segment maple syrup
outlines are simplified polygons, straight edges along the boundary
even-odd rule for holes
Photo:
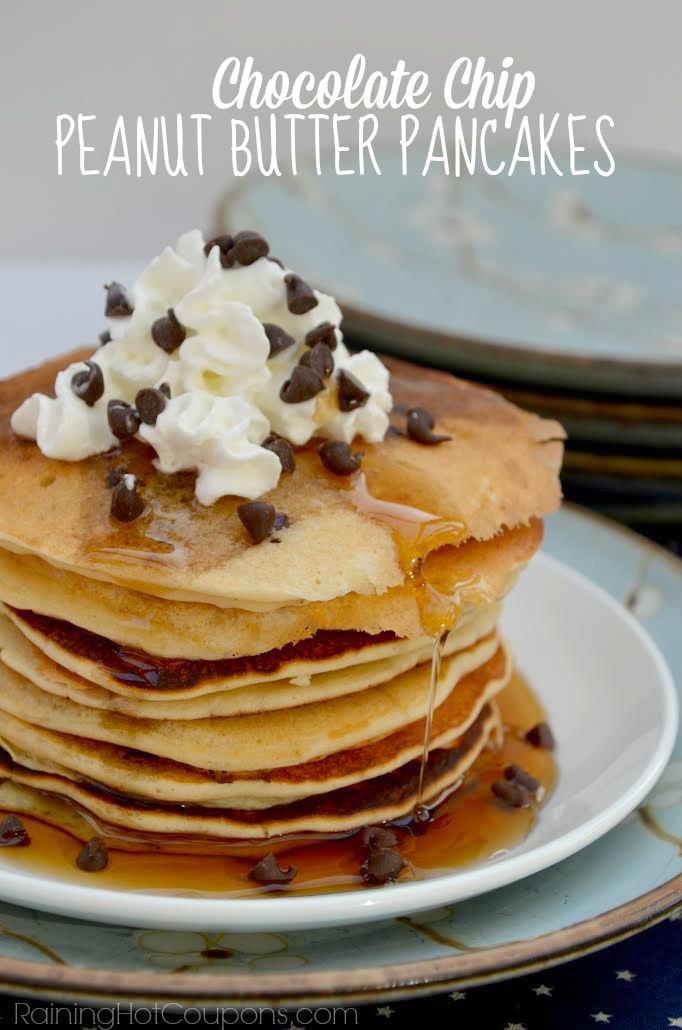
[[[92,886],[190,896],[252,896],[274,892],[298,895],[366,889],[358,871],[365,856],[360,834],[291,837],[277,842],[276,848],[280,865],[294,864],[299,872],[292,883],[272,888],[249,881],[248,872],[257,858],[273,850],[273,841],[244,848],[244,844],[216,844],[211,854],[204,854],[205,844],[177,843],[184,853],[160,852],[132,839],[118,842],[113,832],[107,837],[110,859],[107,869],[91,874],[78,869],[75,861],[83,842],[34,818],[21,815],[32,840],[30,847],[0,849],[0,864]],[[525,739],[526,730],[546,718],[539,701],[520,675],[515,674],[509,685],[497,698],[505,728],[503,745],[488,744],[456,789],[431,809],[427,827],[411,818],[398,821],[393,827],[399,839],[398,848],[408,864],[399,882],[421,880],[499,857],[520,843],[532,828],[539,806],[512,810],[494,798],[490,787],[510,763],[523,767],[543,785],[545,800],[555,784],[556,768],[552,753],[531,746]],[[90,818],[82,815],[84,838],[97,832]]]

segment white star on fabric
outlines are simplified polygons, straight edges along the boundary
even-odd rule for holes
[[[538,986],[533,988],[534,993],[538,996],[544,996],[551,997],[553,988],[548,987],[547,985],[542,984]]]
[[[454,1001],[462,1000],[466,998],[466,992],[456,991],[449,994],[450,999]]]
[[[615,972],[616,979],[630,983],[637,975],[628,970],[621,970]]]
[[[389,1006],[385,1006],[383,1007],[379,1007],[376,1011],[378,1016],[381,1016],[388,1019],[394,1014],[394,1010]]]
[[[682,1016],[678,1017],[668,1017],[668,1023],[669,1027],[675,1027],[682,1028]]]
[[[611,1014],[607,1014],[601,1011],[590,1016],[595,1022],[600,1023],[610,1023],[611,1018],[612,1018]]]

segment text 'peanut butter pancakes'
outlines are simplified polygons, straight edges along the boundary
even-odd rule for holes
[[[21,850],[21,861],[40,861],[63,834],[82,840],[75,868],[132,883],[120,873],[134,851],[141,871],[150,852],[233,856],[219,889],[312,889],[359,852],[354,873],[336,887],[426,875],[416,851],[439,850],[441,815],[467,807],[473,840],[483,824],[495,851],[508,824],[508,840],[519,839],[530,825],[525,816],[509,823],[510,811],[532,813],[551,783],[550,734],[528,689],[514,682],[510,652],[497,630],[501,601],[542,541],[542,517],[559,505],[562,427],[521,411],[488,390],[437,372],[345,348],[337,305],[271,257],[265,239],[248,231],[206,242],[198,232],[188,233],[151,263],[130,291],[114,281],[107,285],[100,347],[72,353],[0,384],[0,807],[8,813],[0,839],[42,842]],[[475,855],[459,834],[462,861]]]

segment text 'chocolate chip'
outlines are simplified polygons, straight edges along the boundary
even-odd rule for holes
[[[104,378],[100,367],[94,361],[84,361],[88,369],[76,372],[71,379],[71,388],[75,395],[84,401],[87,405],[92,407],[104,394]]]

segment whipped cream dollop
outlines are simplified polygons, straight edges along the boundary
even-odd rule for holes
[[[89,373],[85,362],[74,363],[57,375],[54,398],[39,393],[28,398],[11,417],[16,434],[35,440],[46,457],[75,462],[106,451],[120,444],[109,425],[108,408],[112,399],[134,405],[140,390],[163,387],[168,400],[153,424],[141,423],[135,435],[156,450],[155,466],[163,473],[196,470],[196,498],[207,507],[226,494],[254,499],[274,488],[282,471],[278,456],[262,445],[273,432],[300,447],[316,436],[351,442],[357,435],[372,443],[384,439],[392,406],[388,371],[372,352],[348,353],[340,331],[341,312],[332,297],[312,290],[306,304],[292,302],[287,277],[292,273],[264,255],[247,264],[229,263],[218,246],[207,247],[199,230],[182,235],[174,248],[168,247],[146,267],[128,294],[130,309],[107,319],[111,339],[91,355],[102,374],[103,388],[86,395],[73,389],[74,375]],[[317,395],[291,403],[282,399],[281,392],[303,355],[310,351],[305,335],[330,322],[336,342],[333,352],[334,369]],[[185,337],[171,352],[156,343],[151,328],[171,310]],[[340,404],[339,372],[347,372],[363,395],[359,404]],[[278,328],[294,342],[273,355],[265,326]]]

